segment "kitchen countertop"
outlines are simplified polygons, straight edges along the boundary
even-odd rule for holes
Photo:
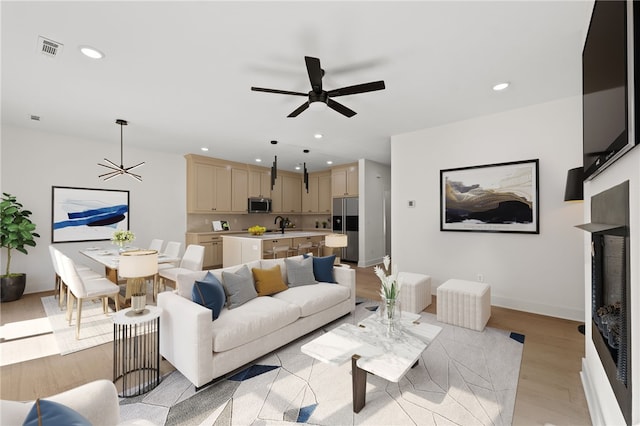
[[[252,235],[248,233],[228,235],[223,235],[224,237],[233,238],[244,238],[262,240],[268,240],[286,238],[308,237],[319,236],[323,236],[331,233],[331,230],[321,231],[293,231],[285,230],[284,235],[280,232],[268,232],[262,235]]]

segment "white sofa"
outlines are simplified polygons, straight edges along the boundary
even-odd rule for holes
[[[335,267],[333,271],[336,283],[322,283],[293,287],[271,296],[257,297],[234,309],[223,308],[218,318],[212,322],[212,311],[192,301],[191,292],[194,281],[203,279],[207,271],[178,275],[176,292],[163,292],[158,295],[157,304],[163,310],[160,320],[160,354],[198,388],[225,374],[229,373],[262,356],[318,328],[355,310],[355,269]],[[246,264],[248,268],[267,269],[279,264],[286,284],[286,267],[283,259],[253,261]],[[242,264],[210,271],[222,282],[222,271],[236,272]],[[301,255],[289,259],[301,259]]]
[[[107,380],[97,380],[44,399],[55,402],[70,408],[83,416],[94,426],[133,425],[154,425],[146,420],[132,420],[120,424],[120,413],[119,400],[116,388],[113,383]],[[34,404],[34,401],[23,402],[4,400],[0,402],[0,425],[22,425]]]

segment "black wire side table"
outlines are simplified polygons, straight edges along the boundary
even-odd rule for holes
[[[163,309],[153,306],[146,306],[142,313],[136,313],[130,308],[119,311],[113,315],[114,329],[113,382],[120,391],[119,397],[131,397],[141,395],[155,388],[160,382],[160,363],[159,338],[160,316]]]

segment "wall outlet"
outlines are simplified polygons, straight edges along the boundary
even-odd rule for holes
[[[484,282],[484,278],[483,274],[478,273],[477,276],[477,281],[480,282]]]

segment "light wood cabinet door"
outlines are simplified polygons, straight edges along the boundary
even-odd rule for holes
[[[249,197],[271,198],[271,186],[270,171],[267,169],[254,169],[249,171]]]
[[[189,212],[198,213],[223,212],[227,212],[231,211],[231,172],[230,168],[215,165],[202,162],[194,161],[190,166],[190,184],[187,189],[188,205]]]
[[[332,199],[331,194],[331,173],[323,173],[318,176],[318,213],[331,213],[331,209],[332,207],[331,203]]]
[[[332,179],[332,197],[357,196],[359,191],[358,168],[357,163],[345,166],[333,168],[331,173]]]
[[[302,181],[301,176],[297,175],[296,176],[282,175],[282,190],[283,194],[282,203],[282,211],[285,213],[301,213],[301,199]]]
[[[231,173],[232,195],[232,207],[231,211],[237,213],[247,213],[248,185],[248,171],[243,169],[232,168]]]
[[[301,189],[302,191],[302,213],[318,213],[319,189],[319,177],[316,175],[310,174],[308,178],[308,192],[303,182]]]

